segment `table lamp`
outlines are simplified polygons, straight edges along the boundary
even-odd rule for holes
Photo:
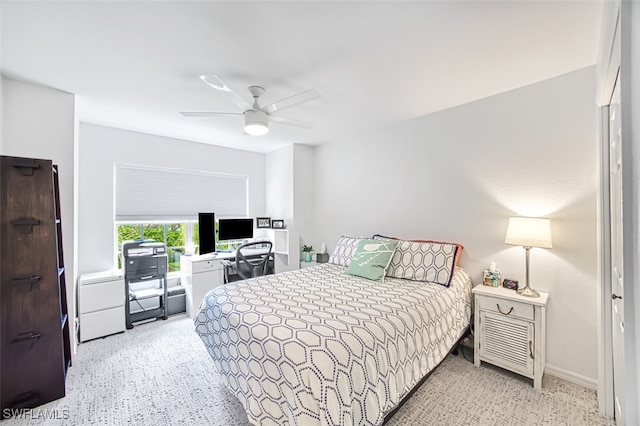
[[[529,297],[539,297],[539,293],[530,287],[530,250],[532,247],[547,248],[552,248],[552,241],[550,220],[545,218],[515,217],[510,217],[508,223],[505,241],[506,244],[523,246],[526,253],[526,274],[525,287],[517,290],[518,294]]]

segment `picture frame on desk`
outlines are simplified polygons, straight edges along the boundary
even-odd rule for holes
[[[271,221],[271,228],[276,229],[284,229],[284,220],[279,219],[275,219]]]
[[[256,228],[271,228],[271,219],[268,217],[257,217],[256,220]]]

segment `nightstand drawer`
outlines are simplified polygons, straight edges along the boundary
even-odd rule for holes
[[[500,314],[506,317],[513,317],[531,320],[534,320],[534,308],[531,304],[487,296],[477,297],[475,302],[479,303],[479,307],[481,310],[493,312]]]

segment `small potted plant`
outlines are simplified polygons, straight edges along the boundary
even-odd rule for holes
[[[313,248],[311,245],[303,245],[302,251],[303,253],[303,258],[305,262],[311,262],[312,258],[312,254]]]

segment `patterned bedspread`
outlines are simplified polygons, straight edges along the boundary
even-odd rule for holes
[[[386,278],[384,284],[344,274],[344,267],[330,264],[235,282],[218,287],[207,294],[195,320],[196,329],[228,388],[241,401],[252,425],[380,425],[385,417],[420,380],[444,358],[469,324],[471,312],[471,281],[464,270],[457,267],[450,287],[428,283]]]

